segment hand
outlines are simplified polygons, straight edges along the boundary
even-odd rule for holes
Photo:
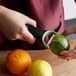
[[[63,51],[59,54],[63,55],[58,57],[60,58],[69,60],[72,59],[76,59],[76,48],[75,46],[72,50],[64,51]],[[66,36],[71,34],[76,33],[76,25],[73,26],[65,30],[63,34]]]
[[[73,50],[63,51],[59,54],[63,55],[58,57],[60,58],[69,60],[73,59],[76,59],[76,46],[75,48],[71,49]]]
[[[19,39],[22,40],[27,41],[31,44],[33,44],[35,40],[35,39],[32,34],[28,31],[25,25],[26,24],[32,25],[32,26],[36,27],[36,21],[18,12],[12,10],[4,7],[2,6],[0,6],[0,31],[3,32],[4,35],[10,40],[15,40]]]
[[[68,35],[76,33],[76,25],[73,25],[73,26],[66,29],[65,30],[63,33],[63,35],[67,36]]]

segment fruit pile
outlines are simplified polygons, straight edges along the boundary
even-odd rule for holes
[[[29,53],[28,52],[21,49],[17,49],[12,51],[7,55],[6,60],[6,66],[9,72],[16,75],[20,75],[26,73],[27,71],[27,75],[25,76],[52,76],[52,67],[51,66],[47,61],[43,60],[37,60],[32,63],[32,61]]]
[[[51,65],[46,61],[44,60],[37,60],[32,63],[31,57],[29,53],[27,51],[19,49],[17,49],[12,51],[7,55],[6,60],[6,66],[10,73],[11,72],[13,74],[19,75],[23,74],[27,72],[27,76],[52,76],[53,73]],[[64,50],[68,50],[69,48],[69,42],[67,38],[65,36],[61,35],[55,35],[50,45],[50,47],[53,53],[57,55],[60,55],[60,52]]]

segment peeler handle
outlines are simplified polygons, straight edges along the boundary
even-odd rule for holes
[[[45,30],[44,30],[34,27],[30,25],[26,25],[31,34],[35,37],[38,38],[42,39],[43,34],[47,31]]]
[[[44,40],[47,35],[50,34],[58,34],[54,31],[50,30],[44,30],[34,27],[30,25],[26,25],[26,26],[32,35],[37,38],[41,39],[41,40],[43,44],[46,48],[49,48],[49,45],[44,41],[46,40]]]

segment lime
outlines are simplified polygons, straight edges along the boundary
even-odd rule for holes
[[[36,60],[31,66],[27,74],[27,76],[52,76],[52,71],[53,73],[51,65],[46,61],[44,60]]]
[[[66,50],[66,51],[69,50],[70,45],[69,44],[69,40],[67,39],[68,38],[62,35],[55,35],[53,39],[52,38],[52,43],[51,41],[50,47],[53,53],[57,55],[60,55],[60,52]]]

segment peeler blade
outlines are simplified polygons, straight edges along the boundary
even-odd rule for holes
[[[49,40],[47,44],[48,45],[50,45],[53,38],[54,38],[55,34],[53,34],[51,38]]]

